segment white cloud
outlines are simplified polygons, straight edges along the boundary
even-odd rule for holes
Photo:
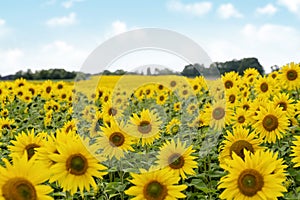
[[[51,27],[60,26],[66,26],[75,24],[77,20],[76,19],[76,13],[73,12],[71,13],[67,16],[60,17],[56,17],[48,20],[46,23],[47,25]]]
[[[224,19],[233,18],[241,18],[244,16],[237,10],[236,9],[233,4],[229,3],[225,4],[222,4],[217,10],[218,15],[222,18]]]
[[[5,20],[0,18],[0,26],[1,26],[5,25],[6,21]]]
[[[34,47],[33,49],[27,48],[26,51],[19,48],[4,50],[0,50],[0,75],[4,75],[13,74],[21,70],[25,71],[30,68],[32,71],[44,69],[55,68],[63,68],[69,71],[79,71],[81,66],[91,51],[91,49],[86,49],[68,43],[65,41],[57,40],[50,43],[43,45]]]
[[[173,0],[169,2],[168,1],[167,7],[169,10],[193,15],[198,16],[202,16],[208,13],[212,8],[212,3],[207,1],[193,3],[189,3],[185,4],[177,0]]]
[[[116,21],[114,21],[111,26],[112,30],[112,34],[114,34],[114,35],[122,33],[127,31],[127,27],[126,23],[118,20]]]
[[[67,9],[71,8],[74,4],[75,3],[85,1],[83,0],[68,0],[63,2],[62,1],[62,6]]]
[[[267,4],[266,6],[262,7],[256,9],[256,13],[263,15],[265,14],[266,15],[272,15],[276,13],[277,12],[277,8],[271,4]]]
[[[281,5],[285,7],[291,12],[297,14],[300,12],[300,0],[279,0],[277,1],[279,5]]]

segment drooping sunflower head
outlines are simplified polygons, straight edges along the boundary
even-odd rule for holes
[[[241,158],[244,159],[245,157],[244,152],[245,150],[250,152],[253,153],[264,148],[259,145],[263,144],[261,139],[257,139],[255,133],[253,132],[250,133],[249,130],[241,127],[236,127],[238,128],[234,128],[232,132],[228,131],[224,141],[222,143],[220,149],[221,151],[219,157],[220,163],[225,163],[227,159],[231,159],[233,158],[233,154],[235,154]]]
[[[35,134],[35,132],[33,128],[32,130],[27,132],[28,133],[23,132],[19,134],[16,136],[16,140],[10,142],[14,145],[9,145],[8,147],[11,152],[11,155],[12,157],[17,156],[22,156],[26,153],[28,156],[28,160],[35,154],[36,150],[36,148],[43,146],[45,138],[45,133],[41,133]]]

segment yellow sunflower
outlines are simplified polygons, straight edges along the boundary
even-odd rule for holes
[[[293,63],[295,62],[290,62],[292,63],[286,65],[282,67],[281,72],[282,72],[279,76],[279,78],[284,85],[284,88],[286,88],[290,90],[294,89],[299,88],[300,82],[300,68],[299,63],[297,64]]]
[[[222,177],[219,184],[218,189],[225,189],[219,197],[223,199],[276,199],[279,197],[283,196],[283,192],[287,191],[283,184],[285,177],[284,170],[286,167],[283,163],[283,159],[277,159],[277,155],[270,152],[258,151],[253,154],[248,151],[244,151],[245,158],[243,159],[234,153],[232,156],[233,160],[228,160],[228,165],[224,165],[223,167],[228,173],[226,176]]]
[[[188,187],[185,185],[177,185],[180,179],[178,176],[174,176],[174,174],[168,171],[163,169],[164,170],[158,170],[148,172],[143,169],[141,174],[130,173],[133,179],[129,181],[135,185],[130,187],[129,189],[124,192],[128,195],[135,196],[132,200],[175,200],[179,198],[185,198],[186,196],[181,192]]]
[[[156,99],[156,103],[159,105],[164,105],[166,102],[168,98],[168,94],[163,92],[159,92],[161,93],[158,93]]]
[[[4,158],[5,165],[6,163],[6,168],[0,166],[0,200],[23,200],[27,199],[34,200],[41,199],[45,200],[49,200],[54,199],[46,194],[52,193],[52,188],[49,186],[42,183],[46,182],[49,178],[49,171],[42,165],[34,159],[28,160],[26,154],[21,157],[13,157],[12,164]]]
[[[232,71],[233,72],[226,73],[223,75],[222,76],[222,81],[226,90],[236,86],[240,83],[238,83],[240,79],[240,78],[238,74],[236,72]]]
[[[292,152],[291,156],[295,157],[292,160],[293,163],[295,163],[294,167],[299,167],[300,165],[300,136],[295,136],[296,140],[297,141],[293,141],[293,144],[296,146],[292,146]]]
[[[160,138],[160,128],[159,130],[161,123],[162,123],[157,115],[147,109],[143,109],[140,114],[140,116],[137,116],[139,115],[135,113],[134,112],[133,117],[130,118],[130,122],[125,128],[127,133],[132,136],[136,138],[141,140],[142,146],[147,145],[151,145],[154,141],[156,139]]]
[[[166,133],[171,135],[175,135],[176,134],[180,131],[180,127],[181,123],[179,119],[175,118],[174,118],[167,124],[166,129]]]
[[[100,138],[98,138],[97,142],[101,147],[103,150],[102,154],[109,157],[111,160],[114,156],[117,160],[120,160],[123,156],[124,158],[124,152],[130,151],[134,151],[134,150],[131,145],[132,143],[132,139],[127,133],[123,131],[124,129],[124,124],[122,123],[118,124],[113,120],[110,121],[110,126],[102,126],[101,128],[102,132]]]
[[[222,164],[226,163],[226,160],[230,159],[231,161],[233,152],[237,155],[243,159],[244,159],[245,155],[244,154],[244,150],[246,150],[252,153],[257,152],[255,151],[260,150],[264,148],[260,146],[262,142],[262,140],[256,138],[256,134],[254,132],[250,133],[248,129],[244,129],[244,128],[239,127],[232,130],[234,131],[231,132],[226,130],[227,134],[225,137],[225,140],[223,140],[220,149],[219,160]]]
[[[14,127],[13,129],[13,126],[15,122],[13,119],[5,118],[0,118],[0,138],[3,135],[5,135],[9,133],[10,133],[10,136],[12,136],[15,129]]]
[[[27,132],[28,133],[23,132],[19,134],[14,138],[17,140],[11,140],[11,143],[14,145],[9,145],[8,148],[11,152],[11,154],[9,154],[13,157],[18,156],[23,156],[25,153],[26,152],[28,156],[28,161],[35,153],[37,148],[43,146],[46,134],[47,133],[41,133],[35,134],[35,132],[33,128],[32,130]]]
[[[279,106],[282,110],[286,112],[288,116],[293,117],[294,117],[295,113],[294,105],[293,103],[293,99],[290,98],[288,94],[284,93],[278,93],[278,94],[274,96],[273,101],[275,107]]]
[[[266,98],[266,99],[270,97],[270,95],[276,93],[277,90],[278,92],[278,88],[276,83],[275,80],[269,77],[260,77],[256,82],[254,88],[255,86],[255,91],[258,96],[259,97]]]
[[[277,139],[281,139],[285,133],[287,129],[289,124],[288,117],[287,117],[285,112],[279,107],[274,108],[274,106],[269,104],[264,105],[266,106],[261,106],[259,111],[257,112],[257,116],[253,116],[253,117],[256,121],[256,123],[252,125],[255,130],[265,142],[272,143],[274,143]]]
[[[114,105],[113,105],[111,101],[109,101],[107,102],[102,104],[102,111],[103,115],[107,115],[111,116],[116,119],[120,119],[118,118],[122,117],[122,110],[117,107]]]
[[[225,104],[227,103],[223,100],[220,100],[215,103],[210,107],[205,109],[204,111],[204,115],[203,117],[211,121],[209,122],[210,127],[216,130],[220,130],[225,127],[225,123],[226,125],[229,121],[230,123],[230,111],[226,108]]]
[[[175,104],[174,102],[173,108],[175,112],[177,112],[181,110],[181,102],[176,102]]]
[[[245,110],[242,108],[236,108],[235,112],[232,117],[231,119],[233,127],[235,128],[236,127],[247,127],[250,121],[250,117],[251,117],[250,113]]]
[[[196,157],[191,155],[191,154],[196,151],[192,149],[192,145],[187,147],[186,143],[181,143],[178,139],[176,143],[173,139],[171,142],[167,141],[164,144],[160,149],[159,155],[157,157],[157,163],[160,168],[165,168],[172,172],[177,176],[181,176],[183,180],[187,178],[186,174],[189,175],[193,175],[196,173],[193,169],[198,167],[197,162],[193,160],[197,158]]]
[[[63,140],[57,139],[57,153],[52,153],[48,156],[55,162],[50,168],[51,173],[52,173],[49,181],[52,182],[58,181],[59,185],[63,188],[63,191],[70,191],[71,195],[77,192],[78,187],[82,195],[85,190],[89,192],[92,186],[93,188],[97,188],[97,185],[93,177],[101,178],[107,173],[102,170],[106,170],[107,168],[101,164],[97,158],[96,152],[99,148],[97,144],[89,145],[89,141],[82,141],[79,137],[76,139],[72,136],[67,142]]]

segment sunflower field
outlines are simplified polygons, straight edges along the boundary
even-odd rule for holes
[[[237,200],[264,199],[300,199],[300,65],[295,63],[290,63],[263,77],[253,68],[246,69],[242,76],[234,72],[227,73],[212,81],[202,76],[191,79],[179,76],[95,76],[89,80],[69,82],[55,81],[32,82],[22,79],[0,83],[0,199],[13,200],[88,199],[109,200],[107,199],[160,200],[191,199],[233,199]]]

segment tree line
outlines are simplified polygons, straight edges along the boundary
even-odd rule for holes
[[[264,76],[264,70],[257,58],[246,58],[239,60],[235,60],[224,62],[217,62],[213,63],[208,67],[206,67],[202,64],[197,63],[193,64],[186,65],[182,71],[178,72],[165,68],[161,69],[155,68],[153,73],[149,66],[146,71],[142,71],[128,72],[122,69],[119,69],[113,72],[108,70],[103,71],[95,75],[122,75],[126,74],[147,75],[180,75],[189,77],[193,77],[201,75],[208,77],[213,77],[217,76],[222,75],[227,72],[234,71],[242,75],[246,69],[251,68],[257,69],[260,74]],[[57,69],[41,70],[33,72],[29,69],[26,71],[19,71],[13,75],[3,76],[2,78],[0,74],[0,80],[14,80],[20,78],[24,78],[28,80],[45,80],[49,79],[53,80],[72,79],[78,80],[87,79],[91,74],[80,72],[74,72],[76,71],[69,72],[63,69]]]

